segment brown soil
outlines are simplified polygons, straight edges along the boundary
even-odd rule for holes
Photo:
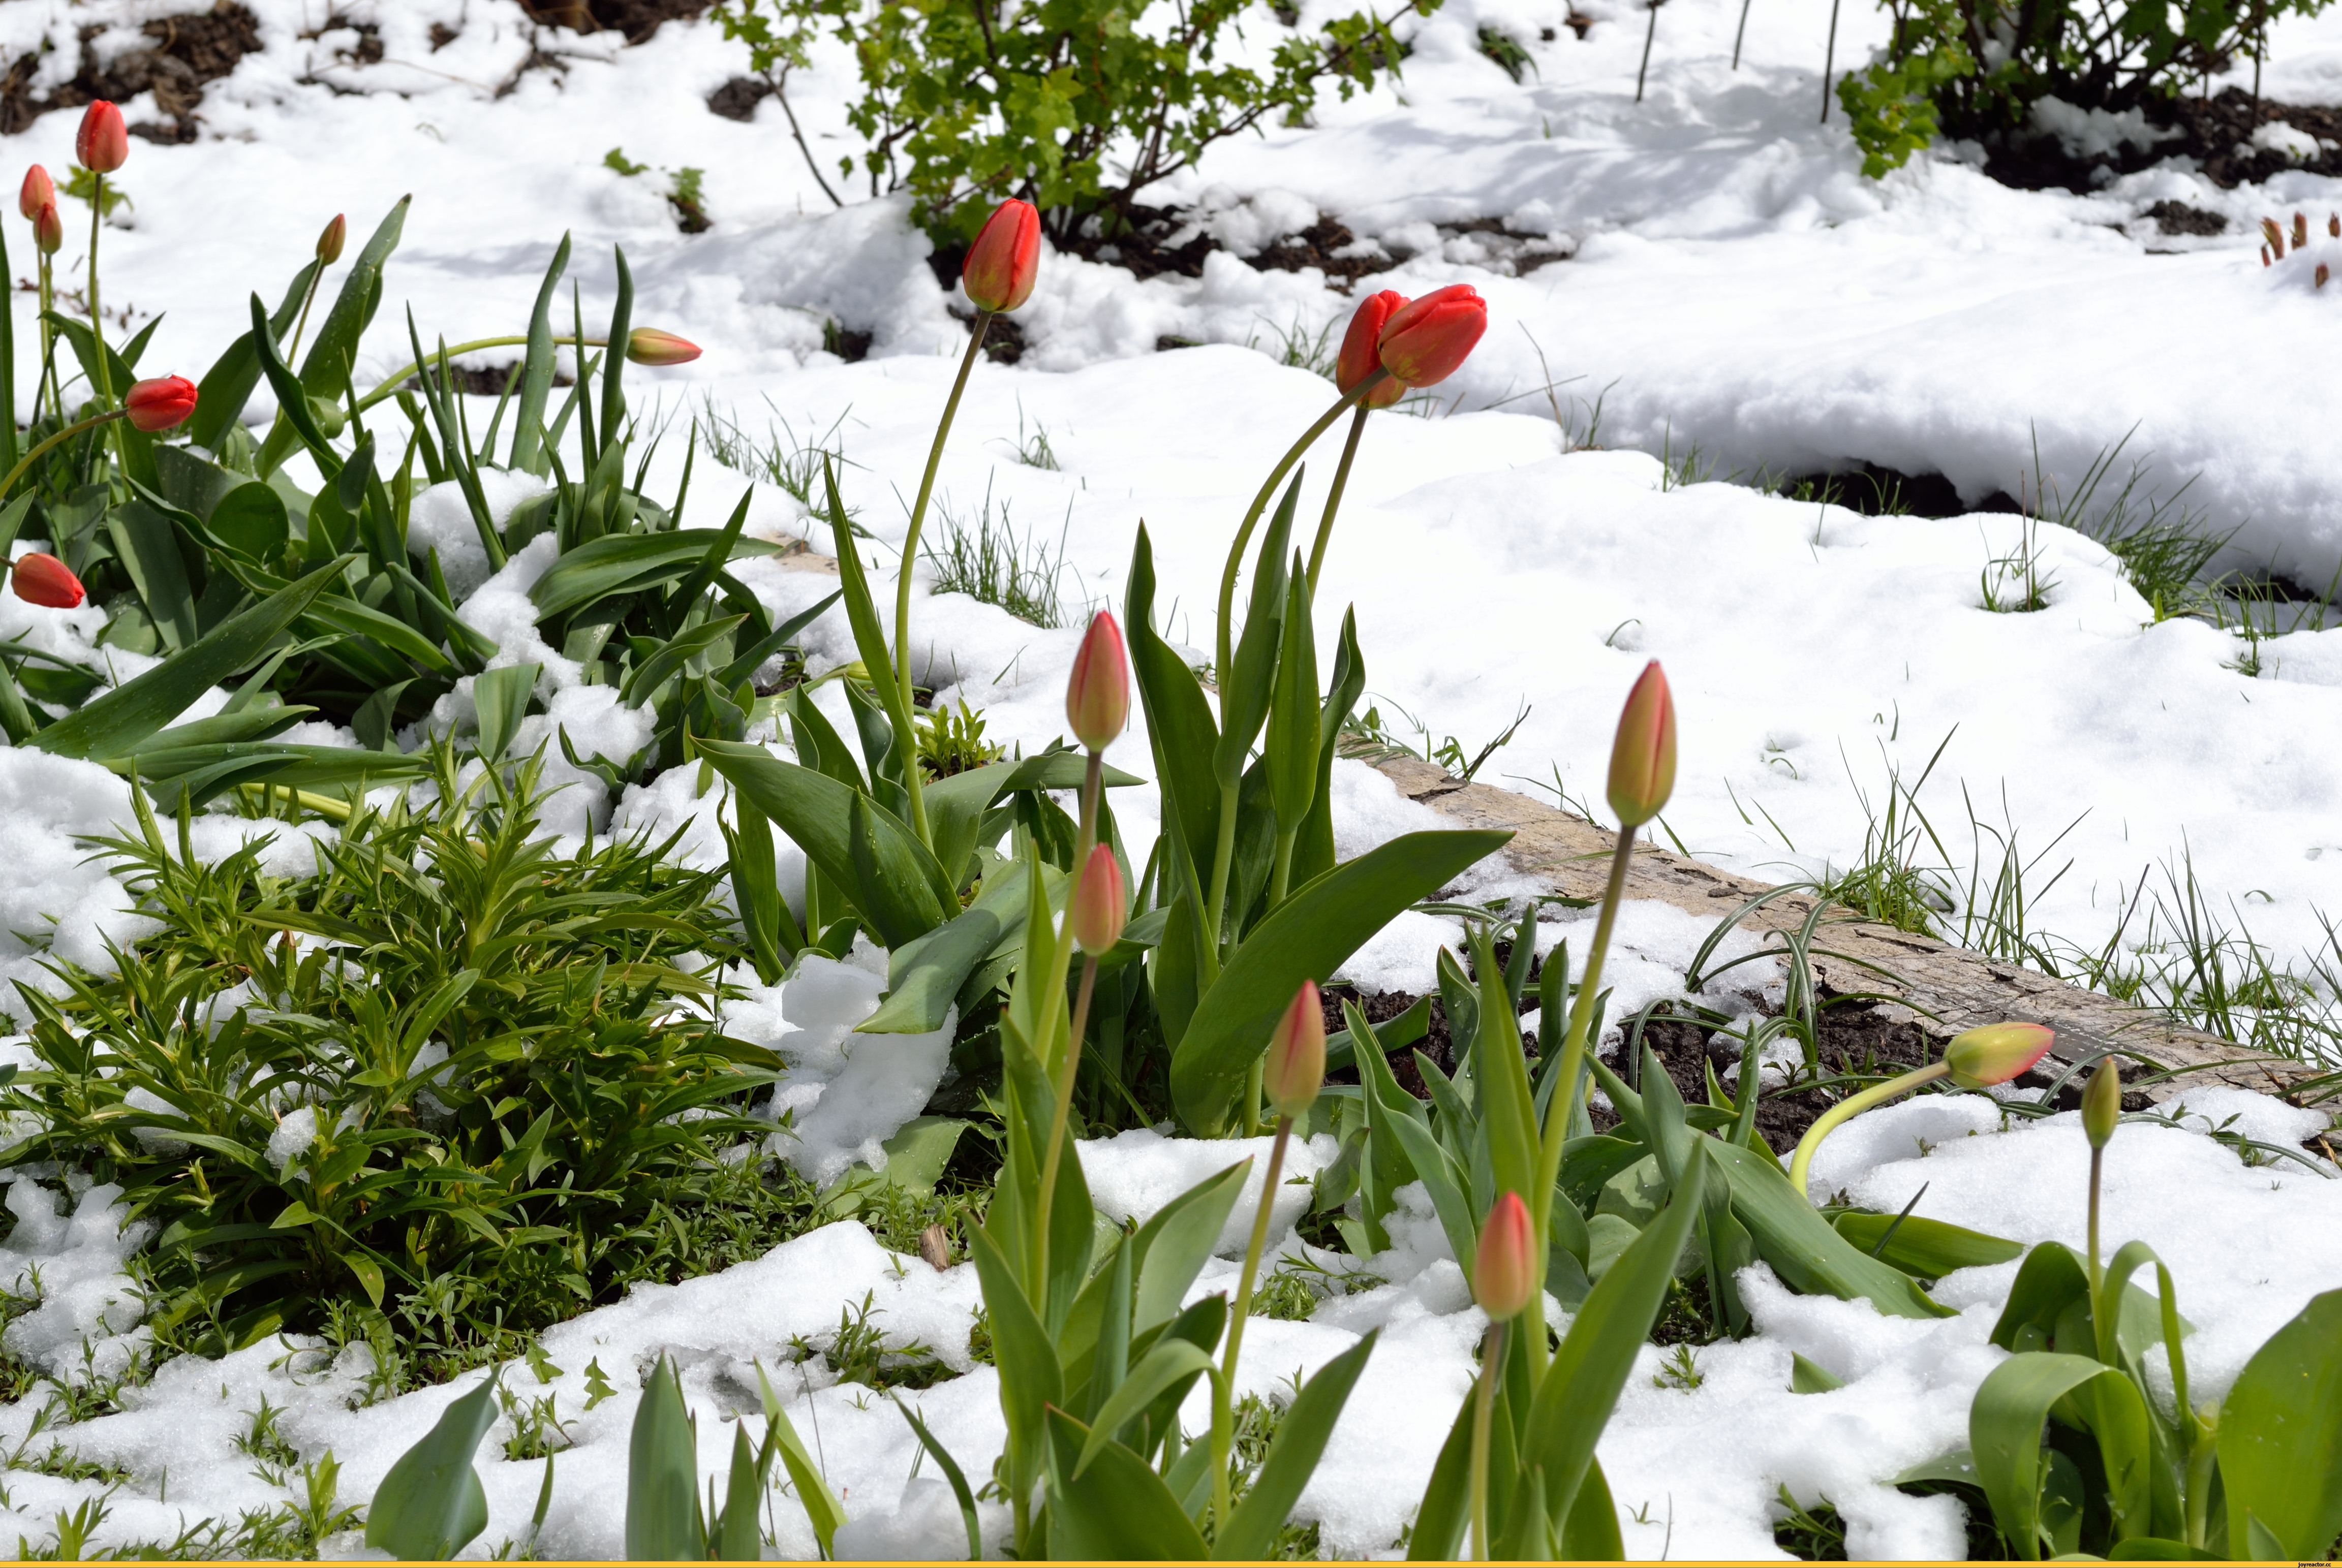
[[[758,104],[774,91],[770,84],[758,77],[741,75],[730,78],[710,94],[706,101],[711,113],[742,123],[753,122]]]
[[[151,90],[166,122],[143,122],[130,125],[130,132],[151,141],[175,143],[194,140],[204,85],[230,74],[243,56],[261,48],[256,17],[235,0],[217,0],[210,8],[147,21],[142,30],[154,46],[128,52],[100,71],[91,47],[98,28],[86,26],[79,34],[81,67],[73,80],[43,97],[30,91],[39,55],[30,51],[10,62],[0,75],[0,134],[15,135],[51,110],[78,108],[100,99],[122,103]]]
[[[450,382],[458,393],[467,395],[497,397],[503,394],[520,365],[518,360],[489,365],[467,365],[458,361],[450,367]],[[553,385],[565,387],[574,385],[573,378],[567,372],[556,369],[553,380]],[[420,392],[422,388],[419,379],[410,378],[402,389]]]
[[[639,43],[649,37],[665,21],[693,21],[708,10],[714,0],[521,0],[523,9],[537,21],[583,33],[614,29],[625,33],[628,44]]]
[[[2025,189],[2062,188],[2087,193],[2104,180],[2100,168],[2117,175],[2136,172],[2177,156],[2191,157],[2201,175],[2227,189],[2247,182],[2264,182],[2290,168],[2327,176],[2342,175],[2342,107],[2287,105],[2232,86],[2211,99],[2191,96],[2147,103],[2145,114],[2168,137],[2146,149],[2127,144],[2112,154],[2077,157],[2055,135],[2026,131],[1988,138],[1986,172],[2002,183]],[[2249,145],[2257,127],[2280,121],[2335,146],[2303,160]],[[2151,207],[2141,217],[2152,219],[2162,233],[2219,233],[2220,229],[2177,228]]]
[[[1836,473],[1813,473],[1786,480],[1778,493],[1792,498],[1835,504],[1867,516],[1901,514],[1930,518],[1959,516],[1977,512],[2019,513],[2023,507],[2005,491],[1996,491],[1973,504],[1963,502],[1952,483],[1941,474],[1908,474],[1883,465],[1867,463]]]

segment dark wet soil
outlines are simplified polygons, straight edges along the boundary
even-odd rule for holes
[[[2232,87],[2211,98],[2187,96],[2144,105],[2146,115],[2165,135],[2149,148],[2125,144],[2112,153],[2075,156],[2056,135],[2035,132],[2010,133],[1987,141],[1986,172],[2003,184],[2025,189],[2063,188],[2078,192],[2093,190],[2115,175],[2140,171],[2171,157],[2188,156],[2204,177],[2225,188],[2267,181],[2289,168],[2328,176],[2342,175],[2342,108],[2286,104]],[[2250,145],[2253,135],[2261,126],[2281,122],[2328,144],[2307,159]],[[2217,234],[2222,229],[2173,229],[2150,209],[2141,216],[2152,217],[2162,233]]]
[[[44,95],[31,90],[40,55],[30,51],[8,62],[0,74],[0,134],[15,135],[51,110],[78,108],[98,99],[123,103],[150,90],[165,120],[131,124],[130,133],[154,142],[192,142],[196,133],[196,109],[206,84],[229,75],[244,55],[261,48],[257,21],[251,11],[232,0],[218,0],[215,5],[147,21],[141,29],[150,46],[125,52],[100,69],[94,45],[101,27],[94,24],[79,29],[80,67],[72,80]]]
[[[651,36],[665,21],[691,21],[708,11],[714,0],[520,0],[523,9],[537,21],[583,33],[615,30],[624,33],[629,43],[639,43]]]

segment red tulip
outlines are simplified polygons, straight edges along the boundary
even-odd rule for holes
[[[43,165],[35,164],[28,169],[20,190],[20,214],[27,220],[35,220],[42,205],[54,203],[55,194],[54,183]]]
[[[61,218],[53,199],[43,204],[34,216],[33,224],[37,248],[45,255],[54,255],[62,247],[63,235]]]
[[[2055,1038],[2052,1029],[2037,1024],[2007,1023],[1967,1030],[1947,1044],[1944,1059],[1953,1082],[1964,1089],[1976,1090],[2009,1082],[2032,1068],[2051,1050]]]
[[[1623,828],[1636,828],[1656,817],[1670,796],[1676,771],[1676,732],[1670,691],[1658,662],[1651,661],[1629,694],[1615,737],[1606,796]]]
[[[1276,1029],[1264,1064],[1263,1087],[1280,1116],[1296,1119],[1306,1114],[1317,1098],[1323,1082],[1326,1062],[1326,1037],[1321,994],[1314,982],[1305,979]]]
[[[180,376],[173,375],[135,383],[123,399],[128,418],[135,428],[151,433],[172,429],[190,417],[196,407],[198,390],[195,384]]]
[[[1127,899],[1121,870],[1109,844],[1096,844],[1073,891],[1066,924],[1076,942],[1084,953],[1095,958],[1111,950],[1120,939],[1127,918]]]
[[[315,246],[315,256],[322,265],[329,266],[337,262],[344,251],[347,227],[345,215],[337,214],[322,231]]]
[[[1411,301],[1395,312],[1384,326],[1378,342],[1381,361],[1396,380],[1411,387],[1428,386],[1445,380],[1461,365],[1486,328],[1486,305],[1472,286],[1458,284]]]
[[[701,356],[699,346],[679,336],[658,329],[638,328],[631,332],[627,346],[627,358],[636,364],[654,366],[666,366],[688,363]]]
[[[980,310],[990,313],[1012,312],[1028,300],[1036,280],[1040,234],[1037,210],[1028,203],[1014,198],[1003,202],[981,229],[970,250],[963,268],[963,286],[969,300]]]
[[[101,175],[114,172],[123,165],[127,156],[127,134],[121,112],[114,103],[100,99],[88,105],[76,136],[76,158],[83,166]]]
[[[1101,751],[1121,734],[1126,722],[1130,703],[1129,673],[1123,635],[1111,612],[1100,611],[1093,619],[1076,657],[1068,687],[1066,712],[1074,734],[1090,751]]]
[[[1336,378],[1337,388],[1346,395],[1382,365],[1377,350],[1380,335],[1392,315],[1407,304],[1406,297],[1394,291],[1385,290],[1367,296],[1357,307],[1349,325],[1336,363]],[[1367,407],[1386,407],[1396,402],[1407,388],[1395,375],[1382,383],[1361,402]]]
[[[1472,1283],[1476,1300],[1490,1319],[1503,1323],[1526,1308],[1542,1282],[1544,1261],[1526,1207],[1516,1193],[1507,1191],[1497,1199],[1484,1225],[1477,1246]]]
[[[72,571],[54,554],[35,552],[16,560],[9,574],[13,588],[19,598],[35,604],[61,609],[79,607],[86,596],[83,585]]]

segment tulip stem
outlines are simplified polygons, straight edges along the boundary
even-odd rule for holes
[[[1233,1438],[1232,1402],[1233,1385],[1258,1270],[1264,1252],[1294,1119],[1281,1114],[1277,1121],[1264,1185],[1233,1305],[1220,1379],[1216,1383],[1213,1437],[1214,1450],[1214,1517],[1218,1527],[1225,1528],[1231,1513],[1229,1466]]]
[[[42,379],[37,383],[34,423],[38,421],[42,392],[46,391],[53,414],[62,421],[64,414],[61,392],[57,385],[55,365],[55,327],[48,318],[54,308],[54,280],[52,258],[44,251],[40,262],[39,295],[42,316]]]
[[[356,411],[362,413],[394,395],[408,378],[419,373],[426,364],[442,367],[456,356],[497,347],[526,346],[529,339],[525,335],[504,335],[475,340],[440,348],[423,362],[411,362],[399,368],[357,401]],[[592,348],[608,346],[606,340],[570,335],[552,339],[552,347]],[[304,322],[308,308],[304,305]],[[299,334],[297,329],[295,341],[297,346]]]
[[[26,453],[0,482],[0,499],[5,499],[36,460],[72,437],[100,425],[111,424],[126,417],[126,409],[114,409],[90,416],[59,430],[42,441]]]
[[[2100,1245],[2101,1193],[2104,1144],[2094,1144],[2091,1149],[2088,1199],[2087,1233],[2089,1285],[2097,1336],[2102,1345],[2112,1344],[2111,1324],[2118,1306],[2104,1300],[2104,1278]]]
[[[1469,1486],[1471,1501],[1471,1553],[1473,1561],[1488,1561],[1488,1490],[1493,1409],[1496,1383],[1501,1373],[1503,1339],[1506,1323],[1502,1320],[1492,1322],[1486,1340],[1480,1374],[1474,1394],[1476,1402],[1469,1463]]]
[[[300,343],[305,333],[305,325],[316,295],[325,264],[322,258],[317,259],[305,290],[301,311],[291,343],[283,353],[288,362],[297,354]]]
[[[901,704],[906,713],[913,705],[910,637],[911,597],[919,536],[950,429],[996,312],[980,312],[940,420],[909,518],[900,558],[896,606],[896,654]],[[906,779],[914,831],[923,844],[933,844],[916,766],[906,770]],[[1094,753],[1092,769],[1095,777],[1096,764]],[[1081,858],[1075,862],[1077,875]]]
[[[1309,595],[1313,602],[1334,524],[1371,408],[1363,403],[1356,407],[1339,463],[1336,470],[1323,514],[1307,562],[1306,575]]]
[[[111,353],[105,343],[99,288],[98,244],[105,208],[105,173],[94,172],[92,204],[92,232],[88,260],[88,299],[101,406],[114,403],[110,364]],[[127,470],[126,452],[118,430],[112,433],[117,461]],[[6,486],[0,484],[0,494],[5,494]]]
[[[1789,1174],[1792,1183],[1801,1194],[1807,1191],[1807,1173],[1822,1142],[1834,1130],[1850,1118],[1949,1074],[1949,1063],[1939,1061],[1911,1071],[1862,1091],[1833,1105],[1817,1119],[1801,1139],[1794,1154]]]
[[[1047,1061],[1058,1009],[1062,1005],[1074,942],[1072,921],[1073,891],[1069,885],[1066,915],[1056,944],[1042,996],[1033,1048],[1044,1054],[1044,1065],[1062,1074],[1055,1084],[1056,1101],[1036,1202],[1036,1228],[1027,1245],[1031,1266],[1031,1296],[1046,1314],[1050,1223],[1055,1188],[1067,1135],[1074,1089],[1097,966],[1096,956],[1086,954],[1072,1020],[1070,1044],[1062,1064]],[[1096,804],[1102,783],[1102,752],[1094,749],[1088,754],[1074,865],[1078,878],[1096,842]]]

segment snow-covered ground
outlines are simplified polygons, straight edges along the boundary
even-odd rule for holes
[[[1269,240],[1326,212],[1403,261],[1376,286],[1477,285],[1493,330],[1433,413],[1374,422],[1330,557],[1327,604],[1356,605],[1372,703],[1476,746],[1532,710],[1483,779],[1596,800],[1618,699],[1644,659],[1664,660],[1679,704],[1684,762],[1666,829],[1699,855],[1777,879],[1856,859],[1893,769],[1912,779],[1950,735],[1923,803],[1964,854],[1968,812],[2075,866],[2029,913],[2034,926],[2095,947],[2143,870],[2180,859],[2281,958],[2323,943],[2320,910],[2342,912],[2342,632],[2264,642],[2253,677],[2240,640],[2192,620],[2158,624],[2103,549],[2067,529],[2039,527],[2047,609],[1987,614],[1979,578],[2022,543],[2014,516],[1867,519],[1725,484],[1676,484],[1653,452],[1696,447],[1725,474],[1868,461],[1951,477],[1971,502],[2047,474],[2064,488],[2120,438],[2237,538],[2240,559],[2322,584],[2342,563],[2336,397],[2317,349],[2337,296],[2254,255],[2260,213],[2342,205],[2337,183],[2297,175],[2232,193],[2167,167],[2082,195],[2003,189],[1953,147],[1875,185],[1818,101],[1824,0],[1762,0],[1733,73],[1729,0],[1681,0],[1663,11],[1646,102],[1632,103],[1642,12],[1602,0],[1581,43],[1549,0],[1451,0],[1416,31],[1403,85],[1319,111],[1316,126],[1223,145],[1160,196],[1198,207],[1230,242]],[[898,200],[830,209],[770,102],[748,125],[710,115],[704,97],[746,63],[710,26],[668,25],[645,45],[532,32],[511,0],[354,0],[334,14],[378,26],[377,64],[312,0],[251,0],[268,46],[206,91],[197,143],[135,148],[120,180],[137,205],[105,242],[108,302],[166,315],[144,366],[196,375],[297,266],[335,210],[362,236],[401,192],[416,195],[361,375],[405,362],[405,311],[448,342],[520,330],[555,240],[573,235],[590,319],[606,311],[614,243],[633,264],[637,316],[705,345],[695,365],[633,375],[637,399],[843,448],[846,496],[886,553],[965,338]],[[1169,636],[1206,648],[1226,540],[1262,474],[1330,397],[1326,383],[1257,350],[1341,325],[1350,303],[1313,274],[1262,271],[1223,253],[1194,281],[1046,256],[1019,366],[979,365],[941,474],[943,510],[971,523],[986,500],[1065,555],[1068,597],[1119,604],[1136,524],[1154,538]],[[1759,1333],[1700,1352],[1696,1389],[1636,1378],[1602,1451],[1636,1555],[1769,1555],[1776,1487],[1837,1504],[1854,1556],[1959,1555],[1955,1513],[1884,1483],[1958,1443],[2007,1268],[1947,1281],[1961,1318],[1916,1325],[1753,1283]],[[616,1553],[630,1376],[661,1348],[682,1354],[711,1470],[764,1362],[874,1290],[885,1326],[964,1367],[973,1280],[886,1255],[848,1223],[717,1277],[632,1297],[547,1335],[555,1383],[505,1374],[577,1413],[545,1551]],[[2312,1293],[2342,1283],[2342,1188],[2298,1168],[2249,1168],[2197,1131],[2138,1126],[2114,1146],[2111,1234],[2147,1238],[2173,1266],[2208,1393]],[[1479,1320],[1426,1213],[1368,1292],[1251,1332],[1246,1380],[1260,1392],[1385,1324],[1356,1408],[1304,1507],[1330,1552],[1380,1552],[1396,1541],[1467,1376]],[[275,1499],[231,1443],[265,1395],[305,1455],[333,1449],[357,1499],[465,1384],[352,1410],[365,1368],[268,1346],[160,1372],[138,1408],[63,1433],[85,1455],[129,1468],[107,1538],[175,1535],[179,1521]],[[2081,1141],[2067,1119],[2005,1127],[1988,1101],[1930,1101],[1862,1117],[1834,1144],[1816,1184],[1884,1208],[1932,1182],[1927,1213],[2020,1239],[2079,1239]],[[83,962],[138,934],[120,888],[73,843],[125,810],[124,786],[95,766],[0,753],[0,914]],[[855,1521],[840,1547],[876,1556],[950,1550],[959,1521],[886,1403],[807,1375],[796,1390]],[[918,603],[918,654],[1011,742],[1055,736],[1075,638],[946,595]],[[826,1128],[814,1162],[846,1157],[919,1105],[916,1074],[858,1077],[840,1035],[876,994],[847,967],[744,1023],[797,1052],[799,1124]],[[18,1348],[76,1361],[80,1338],[128,1333],[106,1193],[88,1191],[71,1229],[19,1182],[2,1275],[38,1263],[55,1301]],[[524,601],[541,549],[471,594],[472,622],[549,673],[544,691],[580,751],[631,752],[639,718],[564,680]],[[1093,1188],[1138,1213],[1236,1154],[1133,1134],[1085,1152]],[[697,824],[686,853],[720,857],[714,806],[673,774],[612,803],[576,788],[564,809],[635,827]],[[2283,22],[2272,29],[2272,95],[2342,102],[2342,24]],[[95,20],[102,55],[165,5],[18,0],[0,9],[0,54]],[[992,1373],[981,1366],[918,1396],[939,1435],[978,1473],[1001,1438]],[[1428,818],[1363,765],[1341,764],[1339,831],[1347,854]],[[1662,994],[1702,934],[1630,910],[1619,980]],[[1421,991],[1448,924],[1416,914],[1360,956],[1360,978]],[[1434,225],[1494,217],[1573,254],[1516,278]],[[850,67],[825,54],[791,87],[816,147],[836,155]],[[711,232],[679,235],[655,173],[626,179],[603,164],[611,145],[656,170],[703,168]],[[2227,213],[2231,235],[2171,254],[2136,214],[2160,198]],[[77,649],[103,621],[0,598],[0,635]],[[542,1467],[485,1463],[495,1519],[480,1550],[525,1528]],[[5,1502],[33,1540],[90,1486],[12,1474]],[[2289,1144],[2324,1118],[2233,1094],[2197,1104]],[[811,604],[826,581],[761,561],[739,574],[778,611]],[[1517,87],[1472,46],[1483,23],[1526,41],[1536,74]],[[0,147],[63,169],[74,116],[53,114]],[[712,523],[746,481],[702,464],[692,521]],[[1792,1350],[1849,1380],[1830,1395],[1787,1393]],[[796,504],[763,488],[752,530],[805,533]],[[1859,63],[1884,21],[1848,6],[1837,60]],[[822,352],[824,321],[874,335],[862,364]],[[854,656],[836,614],[811,634],[817,665]],[[0,979],[37,977],[35,955],[0,935]],[[597,1360],[621,1393],[584,1412],[586,1365]],[[1154,807],[1135,790],[1116,809],[1143,843]],[[668,441],[650,488],[671,493],[682,454]],[[803,1519],[780,1507],[783,1546],[810,1553]],[[1314,515],[1333,451],[1316,457],[1302,514]],[[1136,725],[1112,760],[1149,772]],[[1038,429],[1060,466],[1016,461]]]

